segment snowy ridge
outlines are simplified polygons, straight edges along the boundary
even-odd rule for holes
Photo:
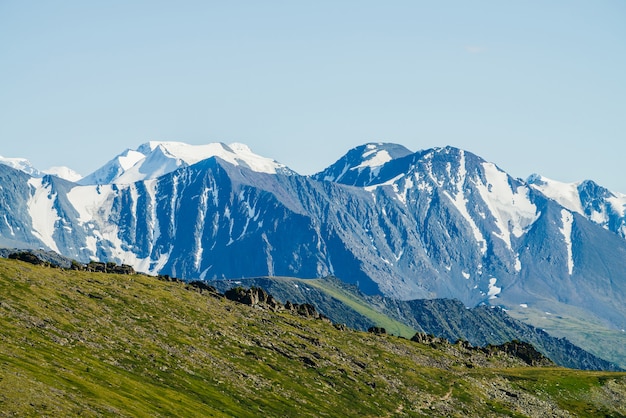
[[[8,158],[0,156],[0,164],[6,165],[30,175],[30,176],[38,178],[48,174],[73,182],[80,180],[82,176],[70,168],[62,166],[51,167],[46,170],[40,170],[33,166],[33,164],[28,160],[24,158]]]
[[[564,183],[549,179],[535,174],[529,177],[527,181],[530,186],[561,205],[573,213],[577,213],[613,232],[626,239],[626,194],[616,193],[610,191],[589,180],[575,183]]]
[[[43,171],[43,173],[55,176],[59,178],[67,180],[72,182],[76,182],[80,180],[83,176],[75,171],[68,167],[60,166],[55,166]]]
[[[578,189],[578,185],[581,183],[567,183],[555,181],[539,175],[533,174],[528,178],[527,182],[534,188],[540,191],[547,197],[556,201],[568,210],[584,215],[584,212],[581,204]]]
[[[26,173],[34,177],[40,177],[44,174],[34,167],[30,161],[24,158],[9,158],[0,156],[0,163],[21,171]]]
[[[395,160],[411,154],[412,152],[400,145],[396,144],[377,142],[379,143],[370,143],[353,148],[346,154],[329,167],[311,177],[318,180],[335,182],[352,185],[361,186],[374,186],[372,182],[378,175],[383,167],[387,164]]]
[[[192,145],[180,142],[167,142],[151,141],[141,145],[135,150],[128,149],[91,174],[81,180],[80,184],[84,185],[105,184],[128,184],[149,179],[154,179],[184,166],[189,166],[212,157],[217,157],[234,165],[242,166],[257,172],[273,174],[292,174],[292,170],[274,160],[254,154],[249,147],[243,144],[235,143],[228,145],[221,143],[213,143],[202,145]]]

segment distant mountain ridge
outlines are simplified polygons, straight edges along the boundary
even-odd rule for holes
[[[28,174],[34,177],[42,177],[47,174],[53,175],[60,178],[74,182],[80,180],[82,176],[70,168],[59,166],[51,167],[46,170],[39,170],[28,160],[24,158],[8,158],[0,156],[0,164],[8,166]]]
[[[127,149],[99,169],[77,182],[82,185],[115,184],[129,184],[141,181],[153,179],[172,172],[179,168],[189,166],[212,157],[218,157],[234,165],[242,165],[255,171],[276,174],[290,174],[291,170],[276,161],[256,155],[245,144],[235,143],[228,145],[221,143],[213,143],[205,145],[193,145],[177,142],[164,142],[153,141],[143,144],[135,150]]]
[[[0,246],[45,248],[84,262],[92,258],[132,265],[138,271],[167,274],[191,280],[266,276],[321,277],[333,275],[358,286],[363,292],[401,299],[455,298],[470,307],[482,304],[499,305],[516,312],[552,313],[565,319],[577,317],[617,333],[626,328],[626,244],[624,226],[623,196],[586,181],[575,188],[534,178],[528,181],[513,178],[495,165],[470,152],[451,147],[435,148],[414,153],[399,145],[372,142],[350,151],[329,168],[313,176],[301,176],[276,161],[255,155],[244,145],[211,144],[197,148],[177,143],[152,143],[121,154],[80,184],[50,176],[36,177],[0,164]],[[580,199],[580,208],[570,205]]]

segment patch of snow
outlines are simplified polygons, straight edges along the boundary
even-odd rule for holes
[[[137,151],[133,150],[128,150],[128,151],[120,155],[118,159],[120,165],[123,170],[128,170],[140,161],[145,159],[145,155]]]
[[[414,187],[414,184],[411,178],[407,177],[404,183],[403,193],[397,193],[397,198],[404,204],[406,204],[407,196],[408,191]]]
[[[41,178],[30,178],[28,184],[35,189],[27,203],[28,212],[32,221],[33,234],[52,250],[60,254],[60,252],[53,238],[56,228],[56,223],[61,219],[55,207],[56,198],[56,194],[51,194],[49,188],[43,185]]]
[[[105,206],[105,202],[113,197],[115,193],[110,186],[75,186],[67,194],[67,198],[79,215],[78,220],[82,225],[95,219]]]
[[[509,176],[492,163],[482,163],[487,184],[476,184],[479,192],[495,219],[496,225],[500,231],[500,234],[493,233],[505,242],[508,248],[512,251],[511,236],[512,235],[518,238],[538,219],[537,207],[529,200],[529,189],[525,186],[519,186],[514,191],[509,181]]]
[[[531,187],[535,188],[551,199],[554,200],[569,210],[584,215],[584,212],[582,207],[578,190],[579,183],[565,183],[552,180],[542,176],[534,175],[532,179]]]
[[[489,299],[493,299],[497,298],[497,295],[501,293],[502,288],[495,285],[498,279],[494,278],[490,278],[489,282],[488,291],[487,296],[488,294]]]
[[[402,178],[405,174],[401,173],[395,177],[383,183],[378,184],[369,186],[365,186],[364,189],[365,190],[369,192],[373,192],[375,190],[379,187],[384,186],[395,186],[395,182]],[[398,189],[393,189],[396,190]]]
[[[364,160],[361,164],[350,169],[357,170],[362,169],[368,167],[372,169],[379,167],[392,160],[391,155],[385,150],[372,149],[372,150],[365,152],[362,156]]]
[[[573,216],[571,212],[563,208],[561,212],[562,222],[562,228],[560,228],[560,231],[563,235],[567,250],[568,259],[567,263],[569,275],[572,275],[574,267],[573,255],[572,246],[572,241],[571,237],[573,221]]]
[[[463,271],[462,270],[462,275],[464,278],[469,280],[470,278],[470,273]]]
[[[204,231],[205,222],[208,206],[210,188],[204,188],[200,196],[198,208],[198,212],[195,224],[194,233],[195,248],[194,259],[194,266],[196,270],[199,269],[202,258],[203,252],[204,250],[202,246],[202,238]]]
[[[614,211],[619,214],[620,217],[626,217],[626,194],[617,193],[613,193],[613,196],[608,198],[607,200],[610,204]]]
[[[3,215],[5,223],[9,229],[12,236],[16,236],[15,235],[13,228],[9,222],[7,217],[6,214]]]

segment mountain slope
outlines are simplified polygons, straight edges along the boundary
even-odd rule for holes
[[[306,416],[449,416],[460,412],[465,416],[539,415],[614,416],[626,414],[622,400],[626,393],[625,373],[585,372],[549,367],[528,367],[519,359],[497,351],[468,350],[462,346],[422,344],[395,337],[339,330],[327,322],[253,308],[193,290],[178,282],[167,282],[140,275],[117,275],[68,271],[34,266],[11,260],[0,260],[0,325],[4,331],[0,344],[2,413],[7,415],[108,416]]]
[[[334,322],[346,324],[350,327],[361,330],[366,330],[373,326],[385,328],[388,333],[409,338],[417,331],[452,341],[464,340],[475,346],[495,345],[514,340],[528,342],[557,364],[565,367],[596,370],[619,370],[615,365],[596,357],[565,340],[553,337],[541,330],[514,319],[502,310],[484,305],[469,309],[457,300],[439,299],[402,301],[378,296],[366,296],[353,286],[346,285],[338,279],[331,277],[309,280],[290,278],[265,277],[236,280],[215,280],[207,283],[223,292],[235,286],[256,287],[264,289],[276,297],[279,301],[311,304]]]

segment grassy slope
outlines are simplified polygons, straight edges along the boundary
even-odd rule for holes
[[[330,281],[321,279],[311,280],[298,279],[308,285],[316,287],[323,290],[331,296],[339,300],[362,315],[371,319],[377,326],[385,328],[387,332],[391,334],[410,338],[415,334],[416,330],[374,309],[363,300],[358,298]]]
[[[582,312],[578,312],[574,308],[563,306],[561,311],[572,313],[568,315],[554,315],[538,309],[515,307],[507,311],[510,316],[539,328],[544,329],[552,335],[559,337],[564,337],[580,347],[597,356],[610,361],[626,369],[626,332],[619,330],[609,329],[599,320],[595,320]]]
[[[126,276],[65,271],[45,268],[0,258],[0,416],[295,416],[373,416],[516,416],[573,413],[581,416],[626,415],[626,374],[573,371],[568,369],[522,367],[509,358],[485,358],[453,346],[436,349],[396,337],[337,330],[330,324],[285,313],[274,314],[186,289],[184,284],[164,282],[140,275]]]

